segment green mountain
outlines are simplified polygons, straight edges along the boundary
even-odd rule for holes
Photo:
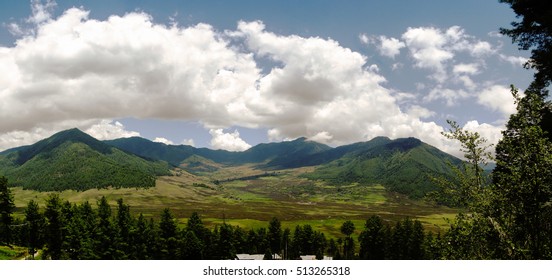
[[[348,184],[358,182],[363,183],[384,185],[388,190],[408,195],[413,198],[420,198],[437,187],[430,178],[437,176],[452,177],[452,171],[447,162],[456,165],[460,164],[461,160],[437,149],[414,138],[407,138],[392,140],[381,137],[368,142],[355,144],[338,148],[341,152],[333,151],[332,155],[337,156],[343,152],[342,156],[319,167],[312,173],[305,175],[309,178],[325,180],[335,184]],[[332,159],[328,155],[326,159]]]
[[[276,143],[259,144],[243,152],[239,159],[243,162],[248,162],[259,163],[266,162],[263,167],[278,169],[276,168],[289,168],[290,166],[289,162],[293,162],[299,159],[304,159],[309,158],[314,155],[326,151],[333,149],[326,145],[311,141],[309,141],[303,137],[295,140]]]
[[[162,143],[158,143],[139,137],[132,137],[105,141],[105,143],[131,153],[147,158],[166,161],[175,166],[179,166],[190,157],[197,156],[219,163],[231,165],[250,163],[260,163],[262,167],[279,168],[288,168],[288,162],[298,159],[306,158],[315,154],[333,149],[326,145],[300,138],[293,141],[274,143],[259,144],[243,152],[232,152],[221,150],[213,150],[205,148],[196,148],[185,145],[167,145]]]
[[[317,166],[314,172],[304,175],[308,178],[324,180],[336,185],[356,183],[384,185],[388,190],[405,194],[416,199],[437,188],[429,177],[444,176],[452,176],[452,171],[447,163],[460,164],[460,160],[414,138],[407,138],[392,140],[385,137],[378,137],[366,142],[355,143],[334,148],[302,138],[291,141],[276,143],[259,144],[243,152],[233,152],[180,145],[167,145],[138,137],[124,138],[106,141],[99,141],[77,129],[72,129],[57,133],[51,137],[28,146],[13,148],[0,153],[0,175],[7,176],[11,184],[39,190],[50,190],[102,188],[110,186],[119,187],[149,187],[155,185],[155,176],[169,174],[169,166],[178,166],[190,172],[198,174],[212,172],[229,165],[254,164],[259,168],[272,170],[310,166]]]
[[[195,154],[197,149],[193,147],[184,145],[174,146],[176,145],[168,145],[161,143],[155,142],[139,137],[130,137],[104,141],[104,143],[122,150],[148,159],[165,161],[174,166],[179,166],[182,161]]]
[[[55,134],[48,138],[31,145],[8,150],[0,154],[0,173],[8,178],[11,185],[44,191],[72,189],[77,190],[84,190],[93,188],[116,187],[154,187],[156,176],[169,174],[169,166],[164,162],[154,162],[123,151],[99,141],[77,129],[71,129]]]

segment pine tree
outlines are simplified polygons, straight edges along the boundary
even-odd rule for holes
[[[360,233],[359,237],[360,249],[359,255],[361,259],[380,260],[384,260],[386,257],[386,237],[385,226],[381,217],[377,216],[372,216],[366,220],[364,230]]]
[[[0,177],[0,244],[5,244],[10,246],[13,238],[12,233],[13,218],[12,216],[15,206],[13,200],[13,196],[10,189],[8,185],[8,180],[4,177]]]
[[[103,195],[98,203],[98,209],[97,211],[98,215],[96,235],[95,240],[95,251],[99,258],[105,260],[111,260],[116,259],[115,241],[116,233],[111,219],[112,213],[111,207]]]
[[[62,246],[65,238],[63,228],[65,227],[66,223],[62,214],[62,203],[60,198],[58,194],[51,194],[46,201],[46,208],[44,214],[46,219],[45,242],[44,255],[54,260],[58,260],[63,257]]]
[[[43,234],[44,226],[45,222],[44,217],[40,212],[38,204],[34,200],[30,200],[25,211],[25,219],[28,229],[28,233],[26,245],[30,256],[31,256],[32,260],[39,249],[42,248],[43,242]]]
[[[277,254],[281,253],[282,232],[281,225],[280,221],[275,217],[273,217],[269,224],[268,233],[268,237],[270,245],[270,249],[273,254]]]
[[[130,214],[130,207],[124,203],[122,198],[117,200],[117,214],[116,218],[117,230],[117,254],[120,258],[124,259],[128,259],[130,254],[131,231],[133,230],[133,220]]]
[[[161,255],[162,259],[177,259],[177,226],[173,217],[169,209],[165,208],[162,213],[161,218],[159,225],[159,234],[161,250]]]

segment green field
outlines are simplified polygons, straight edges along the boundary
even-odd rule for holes
[[[336,186],[321,181],[305,179],[302,175],[313,170],[313,168],[302,168],[282,170],[275,172],[255,169],[251,164],[220,168],[213,173],[192,174],[180,169],[173,171],[173,176],[164,176],[157,179],[155,187],[146,189],[112,189],[94,189],[80,192],[68,190],[59,193],[61,198],[74,203],[88,201],[94,205],[101,196],[105,196],[113,206],[118,198],[123,198],[134,213],[142,213],[149,217],[157,217],[164,208],[169,208],[183,224],[192,212],[198,212],[208,226],[213,226],[224,221],[247,229],[265,227],[273,216],[282,221],[283,228],[289,227],[292,231],[298,224],[311,224],[314,229],[322,231],[329,237],[340,237],[339,226],[346,220],[353,220],[359,232],[362,228],[365,220],[372,215],[379,215],[391,223],[408,216],[420,220],[428,230],[435,231],[448,225],[445,218],[454,218],[455,209],[432,205],[420,200],[410,200],[406,196],[388,192],[382,185],[364,185],[356,183]],[[34,199],[42,208],[49,193],[13,188],[15,203],[20,217],[29,200]]]
[[[26,258],[28,255],[27,248],[23,247],[13,246],[12,248],[5,246],[0,246],[0,260],[14,260]]]

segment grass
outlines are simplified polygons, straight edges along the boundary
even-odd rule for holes
[[[288,227],[293,231],[296,225],[310,224],[315,229],[323,232],[329,237],[340,238],[339,228],[344,221],[353,220],[359,233],[366,219],[373,215],[379,215],[386,220],[393,223],[407,216],[421,221],[430,230],[435,231],[447,226],[445,219],[454,217],[456,210],[444,207],[437,207],[421,201],[410,200],[406,196],[390,193],[382,185],[365,185],[361,184],[331,185],[322,181],[313,181],[300,176],[305,173],[314,170],[310,167],[278,171],[275,176],[260,177],[249,180],[235,179],[261,174],[266,171],[256,169],[251,165],[238,166],[221,168],[215,172],[200,176],[179,170],[172,176],[164,176],[157,179],[155,187],[147,189],[94,189],[81,192],[73,191],[64,191],[59,193],[60,197],[73,203],[88,201],[93,205],[104,195],[114,207],[118,198],[123,198],[134,214],[141,213],[148,217],[157,218],[164,208],[169,208],[182,224],[194,212],[198,212],[207,225],[213,226],[224,219],[228,223],[249,229],[267,226],[270,219],[276,216],[282,223],[282,228]],[[43,208],[49,193],[14,188],[13,192],[18,215],[22,215],[24,208],[32,198]],[[221,180],[220,184],[214,184],[214,180]]]
[[[0,260],[16,260],[26,258],[24,257],[28,254],[27,252],[27,248],[23,247],[13,246],[13,248],[12,248],[5,246],[0,246]]]

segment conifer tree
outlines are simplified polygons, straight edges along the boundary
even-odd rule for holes
[[[30,200],[25,211],[25,219],[27,226],[27,230],[28,232],[26,245],[30,256],[33,259],[38,250],[42,247],[43,243],[43,238],[44,216],[40,212],[38,204],[34,200]]]
[[[163,259],[177,259],[177,247],[178,249],[177,241],[177,226],[171,213],[169,209],[165,208],[162,213],[161,218],[159,225],[159,235],[160,241],[161,255]]]
[[[268,237],[270,245],[270,249],[273,254],[279,254],[281,251],[282,233],[281,224],[279,220],[275,217],[273,217],[270,222],[269,224],[268,233]]]
[[[46,208],[44,214],[46,219],[45,244],[44,253],[45,257],[50,258],[54,260],[60,260],[63,256],[62,247],[64,240],[64,234],[63,229],[65,225],[65,221],[62,213],[62,203],[60,198],[58,194],[51,194],[46,201]]]
[[[4,177],[0,177],[0,244],[5,244],[10,246],[13,238],[12,234],[13,218],[12,214],[15,208],[13,200],[13,196],[10,189],[8,185],[8,180]]]
[[[366,220],[364,230],[360,233],[359,237],[360,249],[359,255],[361,259],[380,260],[384,260],[386,257],[386,245],[385,226],[381,217],[377,216],[372,216]]]
[[[116,233],[111,219],[112,213],[111,207],[103,195],[98,203],[98,213],[97,228],[95,240],[95,251],[99,258],[105,260],[109,260],[116,259],[115,240]]]

